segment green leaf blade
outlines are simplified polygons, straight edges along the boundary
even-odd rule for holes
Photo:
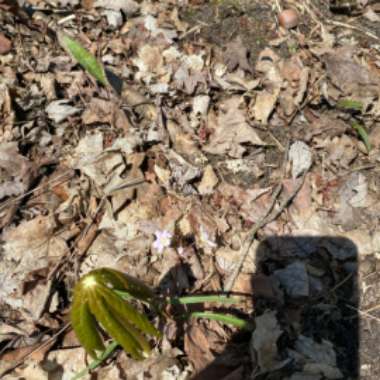
[[[364,106],[362,102],[357,100],[344,98],[337,101],[337,107],[343,110],[359,112],[362,112],[364,108]]]
[[[208,302],[212,303],[233,304],[237,304],[242,302],[242,297],[232,297],[224,295],[196,295],[192,296],[185,296],[176,298],[172,298],[168,301],[172,304],[180,304],[184,305],[189,304],[195,304]]]
[[[145,337],[126,319],[115,310],[112,306],[112,304],[106,306],[110,307],[109,308],[109,311],[113,313],[118,320],[123,326],[133,337],[140,347],[141,350],[147,355],[151,352],[151,347],[149,343]]]
[[[132,306],[130,304],[114,293],[114,291],[105,287],[101,287],[99,291],[103,297],[116,313],[124,320],[128,321],[131,323],[144,333],[152,336],[159,337],[162,335],[151,323],[147,317],[139,312]]]
[[[132,296],[139,300],[144,301],[150,304],[154,302],[155,296],[153,290],[146,285],[141,281],[135,278],[124,273],[118,271],[111,268],[104,268],[98,271],[105,277],[114,285],[114,289],[119,290],[123,290],[127,292]]]
[[[372,148],[369,139],[369,137],[364,127],[358,123],[356,122],[355,121],[352,125],[352,126],[357,132],[359,136],[363,142],[366,148],[367,152],[368,154]]]
[[[199,318],[205,318],[210,320],[214,320],[223,323],[232,325],[236,327],[251,331],[253,328],[251,324],[249,322],[231,315],[211,312],[194,312],[190,314],[190,317]]]
[[[90,356],[95,359],[97,358],[96,351],[104,351],[104,345],[101,337],[98,331],[98,326],[94,316],[91,312],[86,297],[83,293],[81,284],[78,284],[74,291],[74,296],[70,316],[72,326],[77,337],[80,342]]]
[[[106,78],[105,72],[103,67],[91,53],[77,42],[76,40],[61,32],[57,32],[58,40],[64,49],[92,76],[105,86],[107,86],[108,82]]]
[[[91,312],[95,315],[96,318],[111,337],[121,345],[125,351],[131,355],[133,359],[140,360],[144,358],[142,352],[141,347],[135,339],[111,313],[102,295],[97,292],[93,292],[93,293],[89,299],[89,304]]]

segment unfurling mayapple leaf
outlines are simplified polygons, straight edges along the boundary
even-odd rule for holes
[[[102,268],[92,271],[80,279],[74,289],[73,301],[71,311],[71,322],[78,339],[85,349],[93,358],[97,358],[97,351],[103,351],[104,347],[100,332],[101,328],[117,342],[135,359],[141,359],[147,356],[151,349],[148,339],[150,337],[160,337],[161,333],[153,326],[145,315],[140,313],[137,309],[120,296],[117,291],[128,293],[132,298],[147,303],[156,308],[155,296],[152,290],[140,281],[119,271],[109,268]]]
[[[91,53],[86,49],[78,42],[74,39],[70,37],[62,32],[58,32],[57,35],[59,43],[85,70],[102,84],[106,86],[108,83],[105,72],[103,67]]]

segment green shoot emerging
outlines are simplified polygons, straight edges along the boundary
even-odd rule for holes
[[[100,333],[101,328],[123,347],[126,352],[136,359],[142,359],[150,353],[150,345],[146,337],[161,337],[160,333],[150,322],[147,317],[120,296],[115,293],[116,290],[125,291],[132,295],[135,299],[143,301],[155,307],[154,293],[151,289],[137,280],[118,271],[108,268],[102,268],[90,272],[79,281],[74,290],[73,301],[71,311],[71,320],[73,328],[80,342],[88,353],[93,359],[98,359],[98,351],[102,352],[105,348]]]
[[[75,60],[91,75],[102,84],[106,87],[108,83],[103,66],[97,60],[93,55],[78,42],[76,40],[61,32],[57,33],[58,40],[61,45],[73,58]]]
[[[242,297],[231,297],[224,295],[195,295],[160,299],[160,304],[153,291],[139,280],[111,268],[101,268],[92,271],[80,279],[74,289],[73,299],[71,311],[71,322],[76,335],[88,354],[94,359],[87,367],[76,375],[72,380],[77,380],[84,376],[90,371],[96,368],[112,354],[119,345],[134,359],[142,359],[148,356],[151,348],[147,338],[152,337],[160,337],[161,333],[152,325],[146,316],[138,311],[130,302],[134,300],[142,302],[160,315],[165,315],[163,311],[165,305],[183,305],[205,303],[237,304],[242,302]],[[252,325],[246,321],[231,315],[205,311],[186,314],[184,318],[203,318],[231,325],[241,329],[253,330]],[[103,341],[101,331],[110,335],[115,340],[105,348]]]
[[[359,136],[363,142],[366,148],[367,152],[368,153],[369,153],[371,149],[371,145],[369,139],[369,137],[364,127],[358,123],[356,122],[355,121],[352,125],[352,126],[357,132]]]

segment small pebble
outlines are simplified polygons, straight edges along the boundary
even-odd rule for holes
[[[285,9],[278,15],[279,24],[286,29],[290,29],[296,27],[299,23],[299,17],[297,12],[293,9]]]
[[[11,42],[4,34],[0,33],[0,54],[6,54],[11,50],[12,46]]]

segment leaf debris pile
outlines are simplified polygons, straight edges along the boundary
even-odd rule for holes
[[[102,266],[114,267],[140,279],[165,294],[216,293],[224,289],[243,253],[253,227],[262,223],[269,211],[279,216],[258,230],[231,290],[250,295],[250,301],[233,311],[255,321],[254,333],[242,333],[214,321],[192,320],[181,326],[169,320],[164,327],[164,337],[147,360],[137,363],[120,352],[97,371],[100,379],[141,379],[141,372],[154,379],[248,378],[301,380],[354,379],[360,371],[361,379],[379,379],[378,344],[380,338],[379,235],[380,89],[379,10],[376,4],[363,1],[347,9],[340,1],[222,1],[152,1],[34,0],[15,2],[0,0],[0,218],[2,243],[0,254],[0,371],[9,379],[69,379],[86,366],[85,355],[67,324],[73,286],[80,276]],[[106,68],[99,83],[59,44],[59,33],[75,38]],[[277,24],[278,7],[296,9],[301,19],[297,27],[286,31]],[[303,186],[296,192],[301,177]]]

